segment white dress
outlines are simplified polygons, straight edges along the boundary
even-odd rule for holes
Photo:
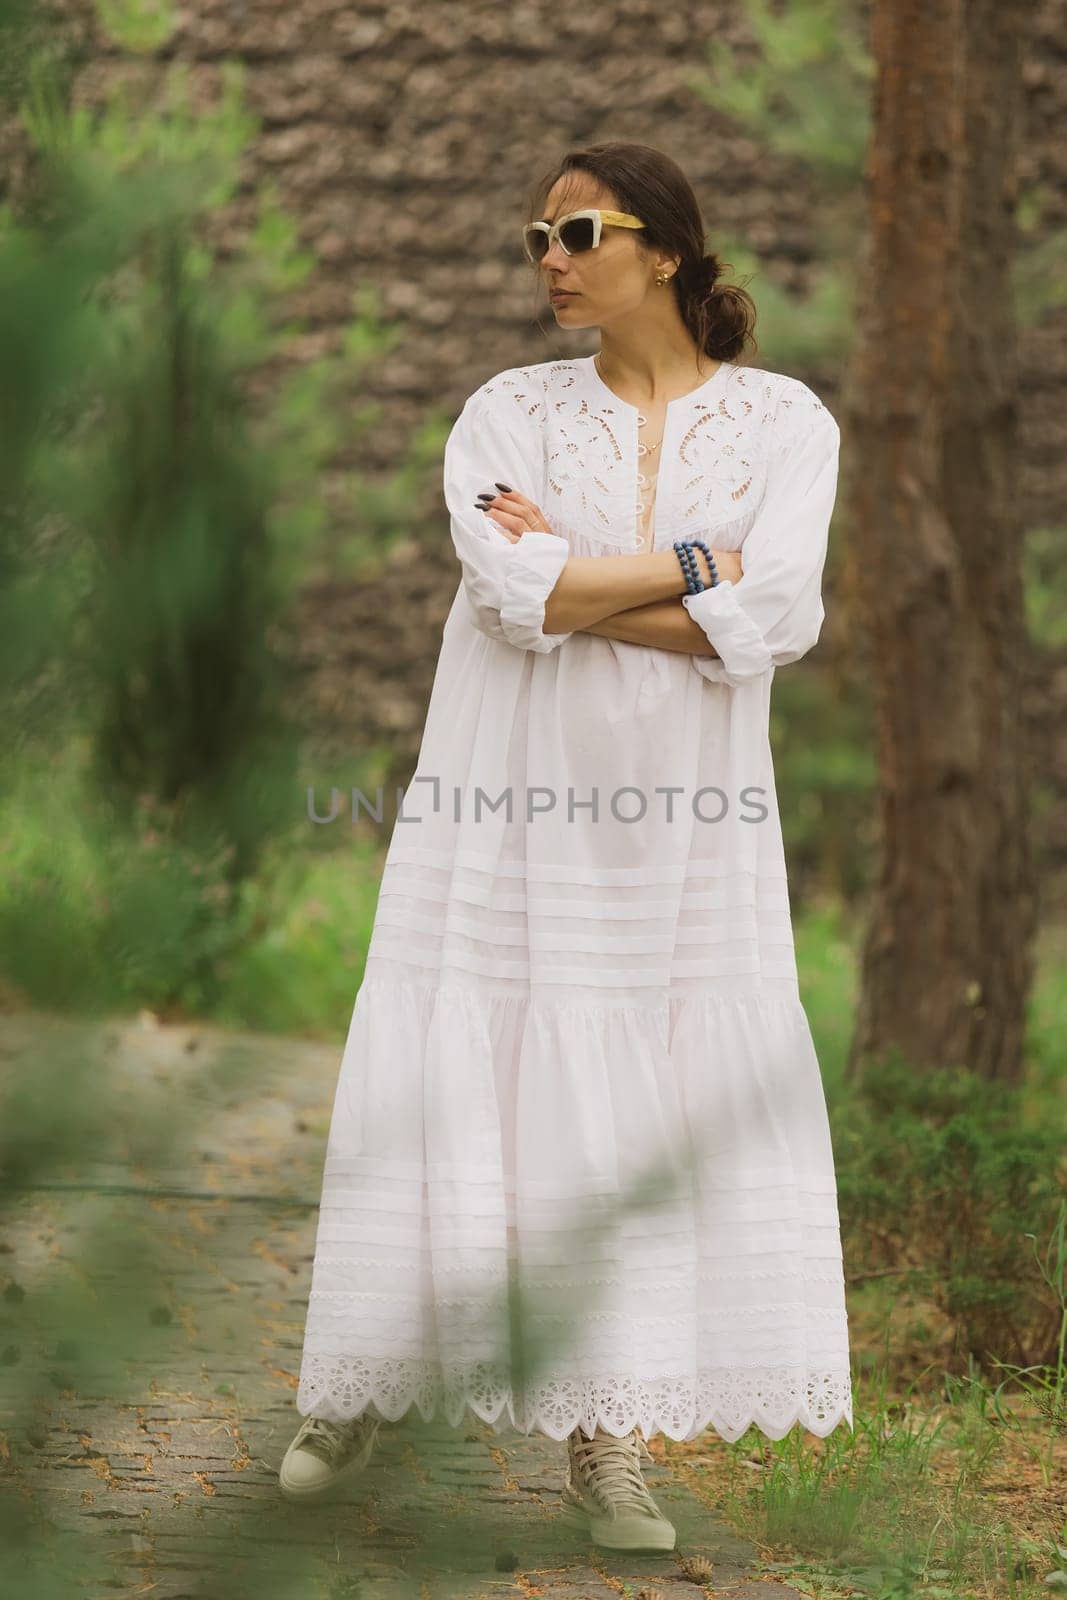
[[[776,1440],[796,1422],[821,1437],[852,1416],[847,1320],[834,1163],[821,1073],[799,992],[768,728],[772,676],[815,644],[824,615],[820,587],[837,479],[839,426],[810,389],[790,376],[729,364],[668,408],[658,464],[654,549],[698,533],[714,548],[744,548],[744,577],[682,599],[720,658],[653,649],[582,632],[545,635],[544,602],[570,554],[609,558],[640,549],[640,412],[604,385],[590,357],[505,369],[470,396],[445,445],[444,487],[462,579],[446,622],[416,771],[391,837],[365,970],[347,1036],[331,1119],[296,1409],[340,1421],[365,1410],[395,1420],[407,1411],[563,1438],[577,1425],[692,1439],[708,1427],[734,1441],[752,1424]],[[499,480],[535,500],[552,528],[509,542],[474,501]]]

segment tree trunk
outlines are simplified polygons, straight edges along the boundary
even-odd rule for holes
[[[844,406],[852,460],[853,581],[870,634],[879,772],[880,854],[862,963],[861,999],[847,1071],[855,1079],[865,1065],[897,1050],[916,1067],[962,1064],[988,1078],[1019,1079],[1036,907],[1028,812],[1028,758],[1021,702],[1027,642],[1021,575],[1022,538],[1016,482],[1016,351],[1010,273],[1015,238],[1016,144],[1021,115],[1020,53],[1026,14],[1020,0],[961,0],[935,7],[918,0],[875,0],[871,23],[876,76],[872,142],[867,167],[869,218],[857,316],[859,339]]]

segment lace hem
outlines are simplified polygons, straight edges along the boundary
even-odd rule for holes
[[[345,1422],[367,1411],[385,1421],[397,1422],[415,1406],[425,1423],[441,1415],[453,1428],[475,1420],[489,1424],[498,1433],[510,1428],[522,1433],[540,1432],[560,1442],[579,1424],[590,1434],[599,1426],[621,1438],[637,1425],[646,1439],[659,1431],[678,1442],[693,1440],[710,1427],[729,1443],[738,1440],[752,1425],[773,1441],[783,1438],[797,1423],[817,1437],[825,1437],[844,1420],[853,1427],[851,1378],[847,1367],[808,1373],[792,1365],[703,1370],[693,1378],[662,1378],[643,1382],[628,1378],[556,1378],[532,1385],[525,1400],[517,1396],[508,1371],[481,1361],[442,1374],[439,1364],[412,1360],[379,1360],[307,1354],[295,1402],[299,1413]]]

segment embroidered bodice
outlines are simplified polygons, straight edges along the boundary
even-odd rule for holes
[[[820,585],[836,488],[840,428],[814,391],[789,375],[723,363],[704,384],[666,404],[655,470],[642,449],[641,410],[606,387],[591,357],[503,370],[470,396],[446,446],[445,483],[469,610],[489,635],[550,653],[570,636],[543,633],[544,601],[568,558],[669,551],[678,539],[700,537],[721,551],[742,551],[742,576],[680,597],[711,641],[715,655],[690,657],[695,671],[712,682],[735,686],[799,658],[816,641],[824,616]],[[469,508],[487,485],[504,475],[541,509],[545,527],[504,546]],[[646,666],[665,691],[670,673],[660,649],[646,649]]]
[[[486,403],[503,406],[524,434],[535,421],[543,443],[543,511],[553,531],[565,536],[575,553],[597,554],[669,548],[676,538],[713,531],[719,548],[739,548],[764,490],[776,416],[795,403],[801,411],[812,391],[790,376],[724,362],[706,383],[667,404],[659,446],[645,453],[640,408],[621,399],[600,379],[592,356],[507,369],[482,386]]]

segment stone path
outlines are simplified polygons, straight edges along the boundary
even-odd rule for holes
[[[64,1151],[61,1120],[36,1142],[23,1136],[24,1168],[7,1174],[0,1260],[0,1513],[17,1508],[29,1566],[45,1571],[64,1600],[143,1595],[158,1600],[210,1600],[299,1596],[301,1600],[609,1600],[679,1600],[731,1592],[747,1600],[795,1600],[796,1590],[760,1578],[754,1554],[671,1472],[661,1437],[650,1442],[658,1461],[645,1469],[650,1488],[678,1529],[677,1550],[668,1556],[614,1557],[556,1520],[567,1447],[537,1435],[497,1434],[481,1423],[455,1430],[414,1416],[382,1429],[372,1467],[333,1504],[292,1508],[276,1491],[277,1466],[300,1420],[294,1404],[325,1143],[340,1048],[137,1021],[87,1030],[29,1014],[0,1020],[0,1068],[51,1116],[61,1106],[75,1135]]]

